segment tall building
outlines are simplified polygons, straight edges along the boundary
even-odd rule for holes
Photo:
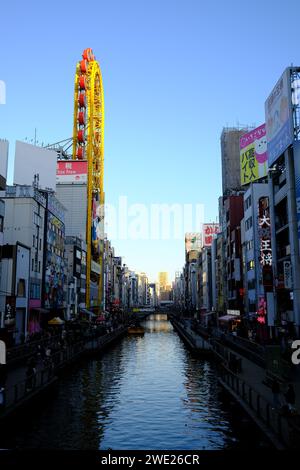
[[[159,272],[158,275],[158,283],[159,289],[160,291],[164,291],[167,290],[168,284],[168,273],[166,272]]]
[[[263,283],[263,279],[260,261],[260,249],[259,226],[258,220],[259,218],[259,199],[268,197],[269,193],[268,184],[258,183],[252,183],[245,192],[244,197],[244,220],[241,227],[242,233],[243,258],[244,278],[244,299],[245,311],[253,315],[258,309],[259,303],[259,299],[265,295]]]
[[[249,130],[248,128],[229,128],[227,127],[223,129],[221,136],[221,149],[222,171],[222,187],[223,195],[229,194],[232,190],[239,190],[241,187],[240,164],[240,138],[243,134]]]
[[[1,192],[1,197],[5,200],[6,214],[4,225],[4,243],[11,246],[19,245],[29,249],[29,277],[28,316],[26,311],[23,316],[27,319],[18,323],[26,325],[25,332],[33,333],[39,331],[47,322],[50,317],[60,313],[63,317],[66,304],[66,288],[65,284],[66,270],[64,255],[64,214],[65,210],[53,194],[46,191],[42,191],[35,187],[23,185],[6,186],[6,191]],[[8,294],[14,304],[16,293]],[[13,255],[7,254],[7,259],[14,259]],[[8,300],[6,295],[6,305]],[[16,253],[20,252],[19,248]]]
[[[67,210],[65,224],[67,237],[79,237],[86,245],[87,241],[87,232],[86,228],[87,224],[87,184],[88,172],[87,161],[67,160],[58,160],[57,167],[56,194],[58,199]],[[86,305],[93,309],[98,313],[99,309],[99,284],[101,276],[101,267],[98,261],[96,243],[102,237],[98,231],[99,225],[98,221],[99,217],[94,204],[92,214],[93,219],[92,234],[92,238],[95,243],[91,245],[92,253],[96,256],[92,256],[90,269],[89,290],[89,302],[86,301]],[[103,269],[102,278],[103,284],[102,289],[104,295],[104,271]],[[104,250],[104,240],[102,244]]]
[[[288,67],[284,71],[265,102],[265,115],[267,134],[269,173],[269,201],[262,201],[260,219],[260,225],[262,229],[260,254],[263,271],[268,273],[270,266],[273,270],[274,280],[270,290],[265,297],[266,307],[260,320],[270,327],[276,326],[287,333],[299,337],[300,327],[300,255],[299,251],[300,229],[300,98],[299,90],[300,76],[300,67]],[[270,315],[270,301],[274,310],[274,316]]]

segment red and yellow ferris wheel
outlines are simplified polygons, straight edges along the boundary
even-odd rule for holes
[[[96,305],[101,306],[103,301],[103,258],[104,236],[104,122],[104,97],[101,70],[91,48],[84,50],[81,61],[77,63],[75,78],[74,109],[73,142],[73,160],[86,160],[88,169],[87,178],[87,206],[86,231],[87,253],[86,292],[86,307]]]

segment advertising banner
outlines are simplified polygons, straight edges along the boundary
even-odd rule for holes
[[[57,161],[56,179],[56,183],[63,184],[63,183],[68,184],[80,184],[87,183],[87,161],[82,161],[71,160],[67,161]]]
[[[92,202],[92,257],[94,261],[98,262],[100,257],[101,249],[101,242],[104,238],[104,207],[102,207],[99,201],[98,195],[94,195]]]
[[[195,233],[186,233],[185,236],[185,249],[186,253],[189,253],[191,251],[198,251],[198,253],[201,249],[201,233],[193,232]]]
[[[266,130],[267,140],[268,162],[269,166],[271,166],[293,141],[292,105],[291,100],[290,68],[287,68],[278,81],[265,103],[265,110]]]
[[[268,165],[267,164],[267,150],[266,127],[264,123],[261,126],[243,135],[240,139],[240,159],[241,181],[242,185],[248,184],[261,178],[266,177]]]
[[[294,143],[294,159],[295,181],[295,189],[297,218],[297,222],[298,240],[300,240],[300,143],[299,141]]]
[[[212,244],[213,237],[219,233],[219,224],[217,223],[206,223],[204,224],[203,225],[203,246],[211,246]]]

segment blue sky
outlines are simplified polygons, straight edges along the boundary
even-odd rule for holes
[[[129,203],[204,203],[206,221],[215,220],[218,212],[218,197],[221,193],[220,134],[223,126],[241,124],[261,124],[264,120],[264,101],[284,68],[289,64],[299,65],[299,0],[251,2],[230,0],[209,2],[190,0],[115,1],[63,2],[54,0],[50,2],[18,1],[12,0],[1,6],[0,25],[0,79],[7,83],[7,105],[0,105],[0,137],[9,139],[12,144],[16,139],[33,138],[36,127],[39,142],[54,142],[72,136],[73,84],[75,66],[84,48],[92,47],[102,69],[105,98],[105,189],[107,202],[116,204],[120,195],[127,195]],[[184,258],[184,240],[113,240],[116,250],[132,268],[148,272],[153,279],[157,271],[166,270],[172,274],[183,266]]]

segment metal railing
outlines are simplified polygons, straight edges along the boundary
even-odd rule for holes
[[[24,378],[2,392],[3,396],[3,400],[2,411],[0,408],[0,418],[1,415],[13,410],[19,403],[24,401],[35,395],[39,391],[40,391],[56,379],[56,372],[62,367],[73,360],[85,350],[85,343],[81,341],[69,346],[65,347],[53,354],[48,359],[48,365],[47,365],[33,374]]]
[[[277,410],[273,408],[269,401],[258,392],[243,379],[222,365],[219,370],[220,378],[250,409],[255,415],[276,437],[283,445],[283,447],[293,448],[299,446],[300,440],[300,428],[296,423],[296,421],[283,415]]]
[[[39,346],[43,347],[50,344],[57,342],[61,340],[61,335],[52,336],[38,340],[22,344],[22,345],[15,346],[7,349],[7,361],[8,365],[13,362],[23,358],[29,357],[37,353]]]

